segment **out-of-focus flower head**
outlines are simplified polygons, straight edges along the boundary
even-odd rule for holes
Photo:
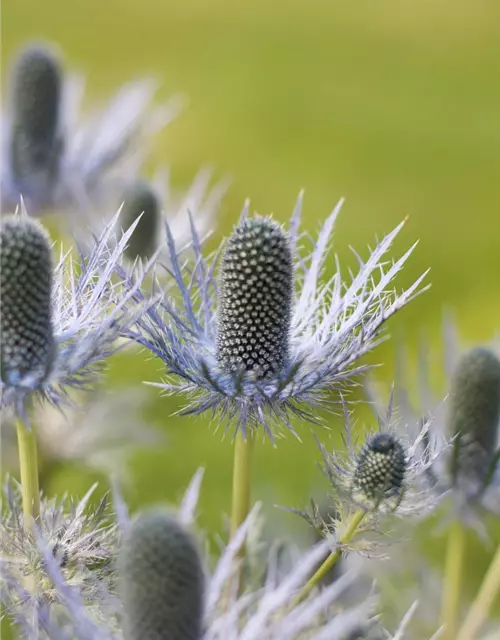
[[[32,398],[45,399],[57,405],[67,400],[68,389],[85,389],[103,366],[106,358],[116,350],[118,335],[135,322],[136,316],[144,310],[125,306],[132,293],[124,294],[122,284],[116,277],[112,277],[133,229],[124,234],[111,252],[109,240],[115,232],[117,217],[113,219],[100,236],[96,238],[92,252],[76,264],[63,253],[55,268],[52,262],[52,250],[48,236],[39,223],[29,218],[24,209],[20,215],[3,217],[0,226],[0,292],[2,304],[0,345],[1,349],[1,402],[3,407],[11,407],[25,419],[25,401]]]
[[[272,439],[274,425],[282,424],[292,431],[291,415],[314,420],[313,407],[321,401],[328,389],[341,386],[366,368],[356,361],[380,342],[385,321],[419,293],[424,274],[406,291],[396,295],[390,284],[414,248],[410,248],[398,261],[387,263],[383,259],[402,224],[380,242],[365,263],[359,257],[360,271],[349,283],[343,282],[339,267],[330,279],[322,281],[332,230],[341,202],[327,219],[310,253],[305,255],[299,250],[299,226],[302,204],[300,196],[288,231],[268,217],[250,218],[246,207],[238,225],[224,247],[218,281],[216,277],[218,254],[208,259],[202,255],[199,238],[192,220],[192,246],[195,256],[193,266],[182,265],[170,226],[166,225],[170,267],[178,292],[178,297],[164,297],[158,307],[149,309],[139,320],[135,328],[125,334],[164,361],[169,378],[158,386],[167,393],[184,393],[192,398],[186,413],[200,414],[208,411],[240,429],[261,425]]]
[[[193,220],[199,237],[205,239],[213,229],[220,204],[229,184],[228,180],[223,179],[211,186],[212,171],[204,168],[197,175],[186,191],[175,190],[170,183],[168,172],[159,171],[151,183],[143,180],[136,180],[127,185],[121,197],[123,204],[120,221],[122,227],[125,231],[140,217],[135,230],[131,237],[125,252],[128,261],[134,263],[137,259],[146,260],[150,259],[156,254],[157,263],[168,265],[169,261],[165,228],[166,220],[177,247],[188,249],[191,245],[192,235],[189,215]]]
[[[478,347],[465,351],[460,348],[453,323],[446,317],[444,331],[444,369],[448,396],[443,400],[437,401],[433,392],[426,350],[422,349],[419,355],[419,404],[412,403],[409,388],[405,386],[404,363],[400,361],[399,366],[401,370],[397,376],[399,383],[395,391],[395,404],[398,410],[405,418],[423,422],[431,419],[430,435],[448,439],[453,443],[447,454],[436,461],[428,470],[429,479],[437,494],[448,492],[454,509],[449,513],[460,517],[465,524],[474,528],[482,535],[486,533],[481,515],[487,512],[499,515],[500,511],[500,363],[497,346]],[[380,404],[375,385],[369,385],[368,392],[374,402]]]
[[[131,181],[138,172],[155,134],[177,115],[180,105],[178,98],[159,108],[152,105],[158,84],[149,80],[141,80],[124,85],[109,105],[89,116],[82,115],[81,105],[84,93],[84,82],[82,76],[66,75],[60,54],[54,47],[39,43],[24,46],[12,64],[7,92],[8,102],[2,113],[1,180],[2,211],[12,210],[23,196],[30,215],[38,215],[48,210],[73,211],[79,216],[116,201],[125,184]]]
[[[118,549],[118,530],[107,508],[107,496],[103,497],[96,508],[89,507],[89,501],[97,485],[94,485],[78,503],[65,496],[60,499],[51,499],[40,496],[40,515],[37,519],[39,537],[43,538],[45,547],[67,584],[67,588],[78,592],[85,603],[89,616],[97,619],[105,613],[107,606],[111,610],[117,606],[116,597],[113,593],[114,573],[113,563]],[[24,530],[21,489],[17,482],[7,479],[5,484],[0,531],[1,559],[0,566],[1,594],[4,613],[12,619],[25,618],[29,619],[39,607],[53,606],[56,612],[62,601],[53,582],[37,538],[33,532]]]

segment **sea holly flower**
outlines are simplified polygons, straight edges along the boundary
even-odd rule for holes
[[[97,208],[113,205],[124,185],[137,174],[154,134],[164,127],[179,112],[179,100],[175,99],[163,107],[154,107],[152,103],[157,90],[156,83],[149,80],[132,82],[122,87],[113,101],[105,108],[90,115],[82,115],[81,104],[84,92],[83,77],[65,74],[61,56],[55,49],[44,44],[29,44],[20,51],[12,66],[7,91],[8,102],[2,113],[1,188],[3,211],[13,211],[22,196],[31,215],[37,215],[49,210],[66,212],[73,209],[79,216],[70,222],[76,224],[83,213],[88,214]]]
[[[292,431],[291,415],[314,420],[314,407],[321,403],[327,390],[340,387],[367,368],[356,361],[382,341],[385,321],[427,287],[419,288],[426,274],[398,296],[390,285],[412,252],[415,245],[396,261],[387,264],[384,257],[404,222],[381,241],[365,263],[359,258],[359,273],[344,284],[338,265],[335,275],[322,282],[332,231],[342,200],[327,219],[309,253],[305,255],[300,249],[299,228],[302,205],[300,196],[288,230],[267,217],[249,218],[247,209],[224,247],[217,280],[218,255],[208,259],[203,256],[197,231],[192,223],[193,266],[183,265],[178,256],[179,250],[167,220],[166,229],[170,268],[179,295],[175,298],[164,296],[158,307],[149,309],[125,335],[141,344],[164,362],[168,379],[156,385],[167,393],[183,393],[191,398],[186,413],[200,414],[208,411],[245,433],[248,426],[261,425],[272,439],[274,425],[282,424]]]
[[[64,253],[57,264],[53,267],[50,240],[41,225],[29,218],[24,209],[21,215],[3,217],[0,228],[1,269],[0,291],[2,299],[1,330],[1,379],[2,407],[13,407],[21,417],[25,418],[25,400],[34,398],[45,399],[57,405],[65,402],[69,388],[84,389],[103,365],[106,358],[116,350],[118,335],[136,319],[131,307],[124,310],[131,293],[124,297],[120,281],[111,279],[134,227],[121,237],[112,251],[108,248],[117,222],[116,216],[95,242],[94,250],[76,266]]]

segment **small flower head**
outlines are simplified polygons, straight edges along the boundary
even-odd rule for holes
[[[37,223],[26,218],[5,217],[0,224],[0,286],[2,311],[0,316],[1,376],[3,384],[23,384],[24,379],[35,383],[42,382],[47,378],[54,359],[55,348],[52,319],[52,300],[53,272],[51,251],[48,236]]]
[[[298,228],[301,206],[300,198],[288,232],[269,218],[249,218],[246,210],[225,248],[219,270],[218,256],[210,260],[204,259],[193,219],[191,244],[195,255],[194,266],[182,266],[170,226],[166,226],[170,268],[179,294],[176,298],[164,296],[160,305],[140,318],[136,329],[126,334],[164,361],[169,379],[158,386],[170,393],[181,391],[190,396],[191,404],[187,412],[199,414],[207,410],[243,430],[261,425],[272,439],[272,426],[278,424],[293,429],[290,419],[293,414],[312,420],[316,419],[313,407],[322,401],[327,390],[341,387],[366,368],[356,361],[381,341],[384,322],[418,293],[423,276],[398,297],[390,284],[412,250],[390,266],[381,260],[402,225],[383,239],[365,264],[360,258],[360,272],[347,284],[343,283],[339,269],[329,280],[321,281],[331,233],[340,204],[326,221],[310,255],[300,256],[298,249]]]
[[[366,512],[352,548],[361,553],[370,553],[380,542],[372,537],[389,513],[400,517],[403,522],[413,521],[427,516],[436,508],[442,495],[434,495],[427,476],[428,470],[443,453],[447,445],[446,441],[436,438],[430,431],[430,424],[426,423],[415,429],[410,426],[404,429],[393,421],[391,403],[385,416],[378,416],[378,430],[359,433],[354,437],[347,409],[344,414],[346,426],[345,450],[329,449],[322,443],[318,445],[323,459],[322,470],[331,485],[331,504],[336,506],[326,516],[313,500],[310,512],[287,509],[305,519],[316,531],[336,545],[352,515],[360,509]]]
[[[293,267],[292,256],[288,240],[282,228],[269,219],[258,218],[253,220],[245,220],[234,231],[227,244],[222,262],[220,281],[220,301],[217,342],[217,359],[221,370],[228,372],[246,371],[255,373],[257,378],[265,378],[280,371],[289,357],[289,339],[291,319],[293,288]]]
[[[113,250],[109,249],[109,239],[113,236],[116,217],[95,241],[93,250],[88,257],[83,258],[76,274],[72,261],[63,254],[58,264],[52,269],[51,253],[46,235],[37,224],[27,218],[24,210],[21,215],[3,218],[0,228],[2,273],[0,277],[2,309],[1,320],[1,377],[2,407],[11,406],[24,416],[24,401],[28,395],[35,394],[57,404],[64,400],[69,389],[85,387],[87,382],[94,377],[106,358],[117,349],[116,341],[121,331],[136,319],[132,311],[123,311],[127,301],[120,282],[111,278],[128,240],[133,231],[133,226],[116,244]]]
[[[395,501],[395,509],[402,498],[405,490],[406,454],[401,444],[391,433],[377,433],[368,440],[358,456],[352,483],[351,494],[355,502],[368,504],[372,502],[374,507],[389,501]]]
[[[40,46],[31,46],[22,51],[14,66],[12,77],[11,95],[12,125],[10,144],[10,149],[13,175],[20,186],[21,192],[27,196],[38,191],[47,195],[57,179],[62,148],[61,127],[62,70],[58,57],[48,48]]]
[[[120,553],[118,569],[120,581],[122,603],[124,607],[125,637],[131,640],[141,640],[145,638],[152,640],[199,640],[202,635],[202,629],[205,580],[201,557],[195,541],[182,525],[170,514],[160,510],[141,513],[126,533]]]
[[[143,181],[138,181],[127,189],[124,195],[124,203],[121,218],[123,228],[127,229],[137,221],[137,225],[124,254],[132,261],[138,258],[149,260],[158,248],[158,237],[161,224],[161,206],[158,198],[151,185]]]

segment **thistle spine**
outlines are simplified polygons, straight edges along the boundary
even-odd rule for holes
[[[154,510],[139,515],[126,536],[120,553],[118,565],[121,595],[125,614],[125,639],[130,640],[200,640],[202,633],[204,587],[204,574],[200,554],[192,537],[173,517],[164,511]]]
[[[218,329],[218,361],[223,370],[233,372],[242,370],[255,372],[258,377],[264,378],[277,372],[284,366],[288,355],[293,289],[293,261],[288,239],[282,228],[269,218],[248,219],[235,229],[229,240],[222,262],[220,303]]]
[[[54,340],[52,322],[52,292],[53,270],[48,236],[39,224],[27,218],[5,217],[0,225],[0,286],[1,306],[0,335],[1,355],[1,378],[4,383],[12,385],[22,384],[27,378],[33,383],[43,380],[48,375],[54,355]]]

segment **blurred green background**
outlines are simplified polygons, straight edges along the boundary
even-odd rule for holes
[[[4,0],[2,7],[2,67],[5,71],[12,53],[29,38],[44,39],[60,44],[69,67],[86,72],[89,98],[105,100],[124,82],[148,74],[162,80],[161,98],[180,91],[190,98],[189,108],[157,138],[150,165],[169,163],[175,183],[185,186],[203,164],[215,166],[218,176],[231,175],[233,182],[220,215],[215,242],[234,224],[245,198],[250,196],[253,209],[285,221],[301,188],[306,190],[304,224],[313,233],[342,195],[347,199],[335,232],[335,249],[346,266],[353,264],[349,244],[366,257],[366,245],[392,229],[406,214],[411,216],[393,251],[397,256],[418,238],[420,243],[397,284],[402,287],[430,266],[433,288],[390,322],[390,332],[399,334],[413,351],[421,331],[428,336],[437,359],[441,350],[441,323],[443,307],[453,308],[462,338],[470,342],[488,342],[500,324],[499,276],[500,272],[500,4],[494,0],[457,0],[328,2],[324,0],[255,0],[251,3],[205,0],[140,0],[58,0]],[[201,502],[201,524],[211,530],[222,528],[222,514],[230,509],[231,439],[222,440],[203,419],[171,417],[182,403],[161,398],[151,389],[147,418],[168,431],[168,447],[139,455],[133,461],[127,498],[132,506],[178,497],[199,465],[207,467]],[[272,518],[288,527],[298,526],[291,516],[272,512],[273,502],[301,507],[324,485],[316,467],[317,449],[307,427],[301,430],[303,445],[287,437],[274,450],[268,442],[259,446],[256,455],[255,497],[265,499]],[[142,380],[159,380],[161,365],[138,354],[123,356],[113,363],[108,382],[116,386]],[[51,477],[46,490],[52,493],[63,488],[82,492],[90,479],[81,468],[60,467]],[[386,343],[369,360],[386,364],[376,374],[389,384],[393,374],[393,343]],[[478,549],[478,575],[487,564],[487,554]],[[438,390],[442,384],[438,367],[433,372]],[[329,420],[335,437],[341,423]],[[438,541],[431,546],[437,556],[443,551]]]

